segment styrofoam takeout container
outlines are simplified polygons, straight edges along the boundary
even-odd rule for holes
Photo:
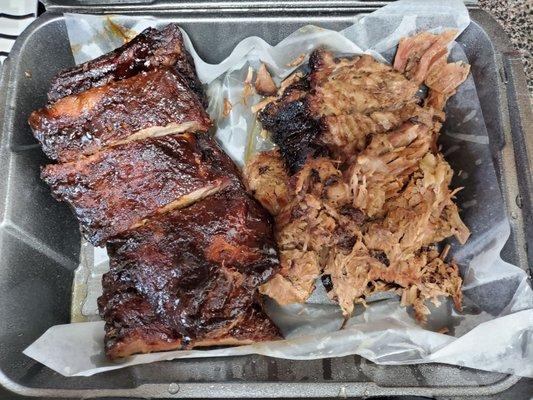
[[[397,395],[441,396],[484,395],[504,391],[518,381],[518,377],[439,364],[404,366],[378,366],[357,356],[307,361],[276,359],[256,355],[214,359],[189,359],[135,366],[89,377],[63,377],[22,354],[23,350],[50,326],[69,322],[73,275],[80,262],[80,236],[77,222],[66,204],[56,202],[39,176],[40,166],[48,162],[31,134],[27,121],[30,112],[45,103],[50,80],[59,70],[74,65],[62,12],[116,13],[155,16],[169,22],[176,22],[186,30],[200,56],[207,62],[216,63],[228,56],[236,44],[244,38],[255,34],[273,45],[300,27],[309,24],[340,30],[350,25],[356,15],[369,12],[386,3],[382,1],[294,1],[154,2],[144,1],[118,2],[114,5],[100,1],[45,1],[47,9],[18,39],[1,71],[0,92],[0,125],[1,139],[0,198],[2,222],[0,229],[0,383],[10,390],[26,396],[49,397],[201,397],[315,397]],[[526,243],[533,243],[531,162],[533,151],[532,118],[521,61],[500,28],[488,14],[470,4],[471,24],[457,40],[462,45],[470,63],[489,136],[490,146],[511,224],[511,236],[502,254],[505,260],[525,269],[532,264],[532,254],[526,254]]]

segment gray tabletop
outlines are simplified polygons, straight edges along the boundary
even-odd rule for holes
[[[479,0],[479,6],[492,14],[503,27],[516,49],[521,53],[525,68],[530,96],[533,102],[533,60],[532,56],[533,50],[533,0]]]

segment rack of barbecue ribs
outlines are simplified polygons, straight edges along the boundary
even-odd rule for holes
[[[152,219],[143,226],[110,240],[106,245],[111,261],[111,270],[103,276],[104,295],[99,299],[99,306],[106,322],[106,352],[112,357],[128,355],[132,353],[195,346],[241,344],[276,337],[276,329],[257,305],[257,286],[267,280],[275,271],[278,263],[277,254],[267,212],[241,189],[228,188],[195,203],[188,207],[175,210]],[[256,323],[248,336],[237,334],[252,323]]]
[[[110,271],[103,276],[103,293],[98,302],[100,314],[105,321],[106,354],[111,358],[125,357],[136,353],[219,345],[233,345],[278,339],[281,334],[263,310],[258,288],[280,270],[271,217],[254,198],[247,194],[236,166],[208,133],[212,124],[205,110],[205,98],[191,58],[184,46],[179,28],[172,23],[161,30],[149,28],[120,48],[97,59],[60,73],[53,81],[47,106],[31,114],[29,122],[35,136],[48,156],[58,163],[45,166],[41,174],[57,199],[68,203],[74,211],[84,237],[95,246],[106,246],[110,260]]]
[[[468,76],[469,66],[463,63],[448,63],[448,45],[457,34],[454,30],[438,35],[423,33],[400,40],[393,66],[381,63],[367,55],[339,59],[325,49],[316,50],[310,55],[308,75],[297,73],[283,84],[276,97],[267,98],[257,117],[278,146],[276,150],[259,154],[246,164],[244,174],[247,187],[276,219],[275,233],[281,261],[281,271],[261,287],[261,291],[281,304],[305,302],[315,287],[316,279],[320,278],[330,298],[338,302],[346,317],[350,317],[356,303],[360,303],[376,292],[390,291],[399,295],[403,306],[413,306],[416,318],[424,322],[429,312],[425,300],[438,304],[440,297],[451,297],[457,309],[461,307],[461,279],[456,263],[445,261],[448,247],[438,252],[437,243],[454,235],[461,244],[468,240],[469,230],[461,220],[450,185],[453,171],[437,148],[439,131],[445,118],[444,109],[447,100]],[[427,87],[427,98],[420,97],[419,89],[422,84]]]

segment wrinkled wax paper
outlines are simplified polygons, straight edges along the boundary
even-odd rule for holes
[[[388,295],[372,298],[367,309],[359,306],[343,330],[340,308],[328,300],[320,281],[308,303],[279,307],[273,301],[267,303],[267,311],[285,335],[286,340],[213,350],[173,351],[133,356],[119,363],[111,362],[104,357],[104,323],[97,318],[96,299],[101,292],[100,277],[108,268],[106,251],[83,244],[82,263],[76,275],[74,289],[73,320],[93,321],[53,326],[26,350],[25,354],[66,376],[84,376],[137,364],[187,357],[216,357],[256,353],[279,358],[310,359],[358,354],[378,364],[406,364],[438,362],[533,377],[533,294],[523,270],[502,260],[499,253],[511,233],[489,149],[489,140],[474,82],[470,76],[447,105],[447,121],[440,139],[444,154],[456,173],[453,187],[465,186],[458,197],[464,221],[473,233],[467,245],[460,247],[451,240],[452,254],[461,266],[464,283],[464,310],[460,314],[446,301],[433,312],[427,325],[423,327],[416,323],[407,309],[400,307],[398,299]],[[216,138],[240,166],[251,152],[272,147],[257,134],[257,126],[249,107],[260,100],[259,96],[249,97],[247,106],[242,103],[243,84],[249,65],[257,69],[260,61],[266,63],[278,83],[296,68],[287,66],[292,60],[321,46],[343,54],[368,53],[390,63],[400,38],[422,30],[441,31],[446,28],[457,28],[461,33],[469,24],[468,12],[461,1],[408,1],[397,2],[355,21],[354,25],[340,32],[309,26],[301,28],[273,47],[259,37],[249,37],[239,43],[228,58],[216,65],[205,63],[198,55],[185,34],[186,43],[194,58],[200,79],[208,85],[209,111],[217,126]],[[72,49],[77,63],[89,60],[123,44],[123,39],[108,28],[110,16],[66,14],[66,21]],[[161,26],[169,22],[152,18],[129,16],[112,16],[112,22],[137,33],[149,26]],[[450,60],[467,60],[461,46],[455,43],[451,46]],[[222,102],[225,97],[234,105],[231,114],[224,118],[222,114]],[[443,326],[449,330],[449,334],[437,333]]]

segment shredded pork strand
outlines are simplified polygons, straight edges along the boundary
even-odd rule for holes
[[[338,59],[322,48],[312,53],[309,60],[310,74],[295,74],[284,82],[274,97],[271,92],[259,114],[261,123],[272,126],[272,136],[281,149],[255,155],[244,169],[246,186],[276,219],[275,234],[281,260],[280,272],[261,287],[261,292],[282,304],[305,302],[314,289],[317,278],[321,278],[329,297],[338,302],[346,318],[353,312],[355,303],[364,303],[368,297],[379,292],[388,291],[398,294],[403,306],[411,306],[417,319],[424,323],[429,313],[428,300],[437,305],[442,297],[451,297],[457,309],[461,309],[461,278],[458,267],[453,261],[447,262],[449,244],[439,253],[438,244],[452,235],[463,245],[471,234],[459,215],[459,210],[454,201],[458,189],[450,189],[453,171],[437,148],[438,135],[445,118],[443,110],[446,102],[468,76],[469,66],[463,63],[447,63],[447,46],[457,34],[453,30],[437,35],[424,32],[401,40],[392,67],[366,56]],[[288,153],[284,147],[290,145],[297,151],[300,137],[306,140],[306,147],[315,151],[298,154],[301,165],[291,164],[294,153]],[[421,84],[428,86],[426,99],[419,98],[417,92]],[[291,121],[291,126],[284,125],[283,121]]]

